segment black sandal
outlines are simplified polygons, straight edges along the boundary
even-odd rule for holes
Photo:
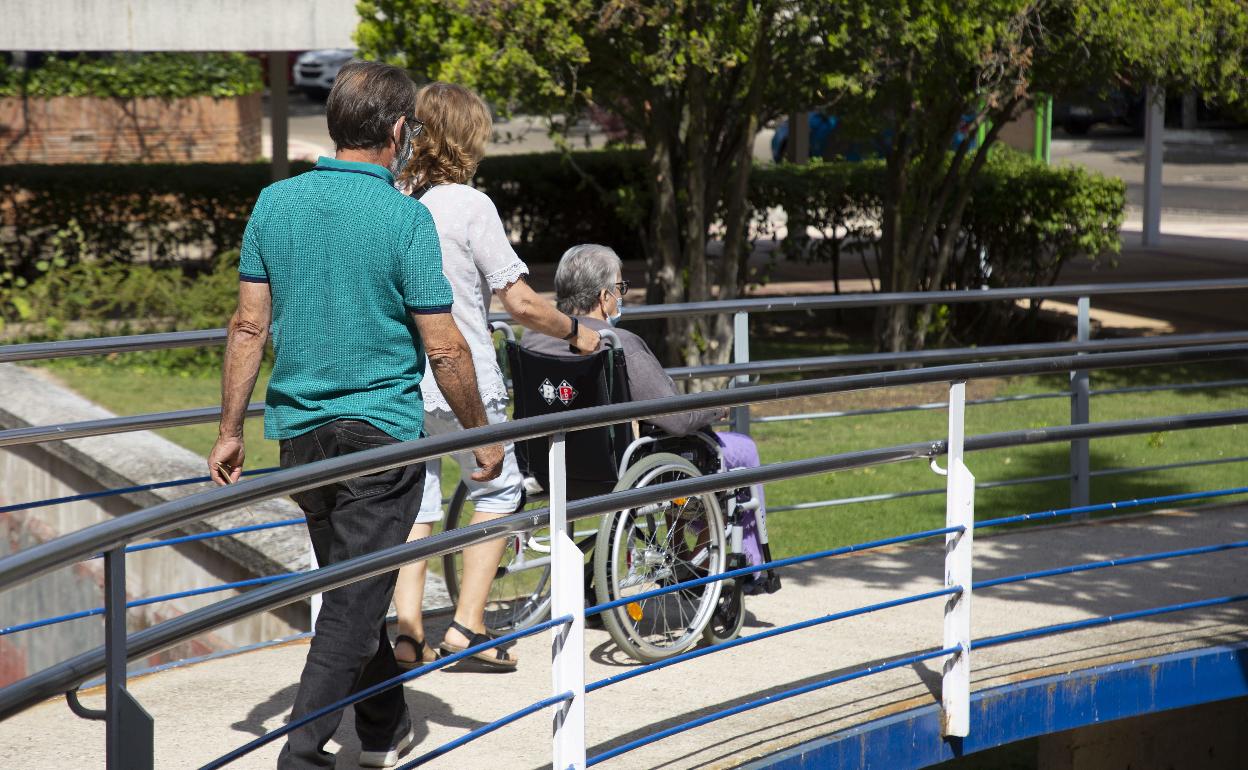
[[[510,657],[506,650],[495,648],[482,651],[472,655],[467,659],[488,669],[499,671],[512,671],[516,669],[518,661]],[[484,633],[477,633],[453,620],[450,627],[469,639],[468,645],[462,646],[443,640],[438,649],[442,656],[446,656],[462,652],[466,649],[490,642],[494,638]]]
[[[424,640],[420,640],[408,635],[400,634],[395,637],[395,645],[401,642],[406,642],[412,647],[418,658],[409,661],[400,659],[396,656],[395,661],[398,666],[405,670],[411,670],[435,661],[440,657],[438,651],[430,647]],[[426,659],[426,651],[432,655],[431,659]]]

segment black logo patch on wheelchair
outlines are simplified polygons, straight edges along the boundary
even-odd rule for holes
[[[539,386],[539,393],[548,405],[552,405],[556,399],[561,402],[565,407],[571,404],[578,394],[578,392],[567,380],[563,380],[558,386],[553,385],[547,377]]]

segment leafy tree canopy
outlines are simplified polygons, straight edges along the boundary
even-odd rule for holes
[[[874,136],[888,165],[879,270],[885,289],[906,290],[944,288],[970,189],[1001,129],[1043,94],[1155,84],[1172,89],[1197,88],[1228,101],[1243,99],[1248,13],[1242,0],[675,0],[361,0],[357,39],[365,56],[390,60],[425,76],[468,84],[500,107],[571,117],[590,104],[615,112],[646,148],[650,210],[642,220],[652,302],[730,298],[740,291],[747,248],[745,201],[754,138],[760,124],[789,111],[823,106],[835,111],[847,131]],[[726,360],[731,332],[727,319],[672,323],[668,335],[669,358],[694,362]],[[922,346],[929,311],[894,308],[881,325],[880,343],[892,349]],[[724,241],[723,257],[707,261],[707,234],[717,222]],[[991,126],[982,145],[974,140],[980,125]]]

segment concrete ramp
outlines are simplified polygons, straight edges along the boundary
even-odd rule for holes
[[[940,646],[943,601],[938,599],[792,633],[658,671],[588,695],[588,739],[591,755],[690,719],[774,693]],[[285,722],[306,651],[306,643],[292,643],[154,673],[132,681],[131,690],[156,719],[157,768],[196,767]],[[603,763],[604,768],[728,768],[862,724],[939,702],[940,661],[930,661],[773,703],[678,735]],[[973,625],[976,638],[1139,609],[1248,592],[1248,554],[1241,550],[1094,571],[982,590],[973,596]],[[974,690],[1006,684],[1200,648],[1248,642],[1248,607],[1234,604],[1172,614],[980,650],[972,656]],[[1053,567],[1248,539],[1248,507],[1227,506],[1159,513],[976,537],[976,581]],[[747,633],[941,587],[943,542],[929,542],[822,561],[785,570],[781,593],[748,599]],[[441,671],[407,686],[407,700],[417,722],[420,746],[408,759],[550,694],[550,636],[543,634],[517,644],[520,671],[508,675]],[[0,724],[0,767],[103,767],[103,723],[77,720],[59,697]],[[437,768],[542,768],[550,765],[550,714],[540,712],[427,764]],[[587,678],[593,681],[628,669],[604,631],[587,632]],[[342,746],[338,768],[354,768],[358,748],[348,715],[337,737]],[[233,764],[235,768],[272,768],[279,746],[273,744]],[[85,698],[89,706],[103,699],[98,691]]]

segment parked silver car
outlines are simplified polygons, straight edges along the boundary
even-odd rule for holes
[[[340,68],[355,56],[355,51],[350,49],[320,49],[306,52],[299,56],[294,67],[294,85],[310,98],[325,102]]]

